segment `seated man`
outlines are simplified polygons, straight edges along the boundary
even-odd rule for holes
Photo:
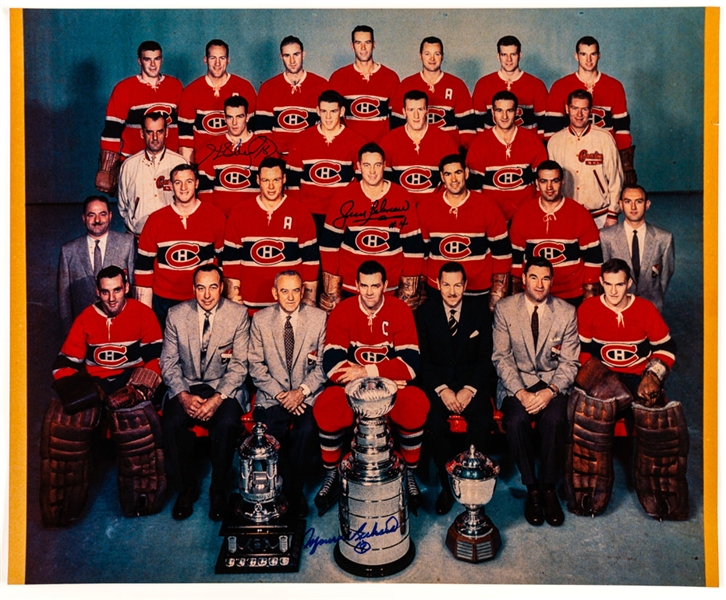
[[[358,269],[356,282],[359,295],[342,301],[330,314],[326,335],[323,363],[324,370],[334,385],[326,388],[315,403],[313,413],[318,426],[323,464],[326,471],[324,482],[315,499],[319,517],[334,504],[338,494],[338,467],[343,455],[343,438],[346,430],[353,425],[354,419],[344,391],[345,384],[363,377],[384,377],[395,381],[399,386],[396,402],[388,416],[395,426],[401,454],[406,464],[406,483],[409,509],[416,514],[422,498],[413,474],[419,459],[424,425],[429,408],[429,401],[421,390],[407,384],[414,379],[419,365],[419,348],[412,311],[400,299],[383,295],[388,283],[385,269],[377,261],[364,261]]]
[[[179,521],[190,516],[199,493],[195,471],[194,434],[189,427],[201,424],[209,430],[212,469],[209,516],[213,521],[221,520],[226,506],[225,490],[227,476],[241,431],[240,417],[250,408],[244,383],[247,372],[247,348],[249,337],[249,321],[244,306],[222,298],[223,279],[221,270],[214,264],[206,264],[197,268],[193,276],[195,298],[172,307],[168,315],[160,361],[162,376],[169,389],[162,418],[170,476],[179,493],[171,516]]]
[[[301,303],[303,282],[299,272],[285,269],[276,275],[272,293],[278,303],[255,313],[251,324],[248,360],[250,375],[257,390],[256,405],[265,409],[264,422],[267,426],[267,431],[281,443],[280,461],[283,480],[283,490],[300,517],[307,516],[308,509],[303,493],[305,473],[315,450],[315,423],[311,410],[326,380],[322,365],[326,317],[325,311]]]
[[[676,349],[668,328],[657,309],[649,300],[626,293],[632,282],[629,265],[621,259],[610,259],[602,265],[600,281],[605,293],[583,303],[578,312],[578,326],[582,350],[579,358],[583,365],[577,377],[577,386],[570,401],[572,439],[568,449],[566,484],[569,510],[577,514],[595,515],[605,510],[609,500],[613,479],[611,446],[616,413],[632,404],[637,442],[635,466],[635,487],[641,504],[650,516],[660,519],[686,520],[688,516],[688,491],[686,474],[689,439],[682,406],[679,402],[665,400],[663,385],[674,364]]]
[[[546,520],[552,526],[562,525],[564,517],[555,488],[560,473],[567,430],[567,395],[577,373],[580,344],[578,337],[575,309],[565,301],[550,295],[554,269],[546,258],[533,257],[525,265],[522,277],[524,292],[502,299],[496,306],[494,314],[493,348],[492,360],[499,377],[497,402],[504,415],[508,443],[527,489],[525,517],[530,524],[538,526]],[[535,459],[537,451],[532,423],[536,424],[539,435],[540,475],[535,474]]]
[[[437,514],[447,514],[454,502],[445,466],[457,452],[474,444],[479,451],[484,451],[485,438],[492,429],[492,407],[489,398],[489,383],[494,377],[492,362],[491,315],[474,298],[463,296],[467,286],[466,273],[461,262],[448,262],[441,266],[437,280],[441,295],[431,297],[415,312],[422,362],[419,380],[429,399],[431,408],[427,420],[427,427],[431,434],[432,455],[438,471],[442,489],[435,506]],[[466,418],[467,428],[464,447],[456,450],[452,443],[447,420],[451,414]]]
[[[109,408],[109,426],[116,445],[119,459],[118,485],[122,511],[125,516],[152,514],[161,510],[166,487],[160,423],[151,399],[159,383],[159,356],[161,349],[161,330],[152,310],[128,296],[129,284],[123,269],[113,265],[100,270],[96,279],[97,302],[87,308],[75,319],[53,368],[54,386],[60,400],[53,398],[45,416],[41,439],[41,516],[45,526],[65,525],[78,518],[83,508],[89,491],[90,455],[92,434],[100,419],[102,406]]]

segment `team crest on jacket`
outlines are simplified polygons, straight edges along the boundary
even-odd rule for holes
[[[558,264],[566,260],[565,251],[566,247],[563,243],[554,241],[544,241],[535,245],[532,252],[533,256],[546,258],[548,260],[554,265]]]
[[[331,161],[320,161],[311,166],[310,173],[310,179],[315,183],[321,185],[331,185],[342,181],[340,174],[341,168],[341,164]]]
[[[231,165],[222,169],[219,173],[219,179],[220,183],[225,189],[233,191],[240,191],[251,186],[250,180],[251,170],[237,165]]]
[[[252,246],[250,250],[252,260],[258,264],[266,266],[274,265],[284,261],[285,257],[284,252],[285,246],[284,242],[274,239],[266,238],[257,241]]]
[[[156,188],[160,190],[168,191],[172,191],[171,181],[163,175],[161,175],[156,178],[155,183]]]
[[[223,112],[219,111],[215,111],[207,114],[202,118],[202,127],[205,132],[214,135],[221,135],[227,131],[226,121]]]
[[[597,151],[589,153],[585,148],[579,152],[578,157],[579,162],[584,163],[588,165],[599,165],[603,163],[603,154]]]
[[[387,347],[379,346],[364,346],[356,349],[354,353],[354,357],[357,363],[362,365],[371,364],[375,364],[383,361],[387,357],[388,353]]]
[[[441,127],[445,125],[445,119],[446,113],[444,109],[439,107],[433,107],[429,106],[428,111],[427,118],[427,122],[437,127]]]
[[[432,185],[431,176],[432,178],[432,170],[422,167],[411,167],[402,172],[400,179],[401,185],[407,189],[414,192],[429,189]]]
[[[165,262],[173,269],[185,270],[193,267],[200,263],[199,253],[201,248],[198,244],[190,242],[179,242],[170,246],[165,253]]]
[[[379,229],[366,229],[359,232],[356,237],[356,247],[364,252],[374,254],[384,252],[390,249],[390,246],[388,242],[390,235],[387,231]]]
[[[281,111],[277,118],[278,125],[282,130],[290,132],[300,132],[306,129],[308,125],[308,111],[301,108],[288,108]]]
[[[379,108],[380,108],[380,100],[373,97],[362,96],[354,100],[350,105],[351,116],[358,119],[370,119],[375,118],[381,115]]]
[[[93,360],[97,365],[108,368],[114,368],[119,367],[127,362],[127,347],[122,345],[112,344],[107,344],[96,347],[93,352]]]
[[[614,342],[616,343],[607,343],[602,346],[600,353],[603,361],[612,366],[618,368],[626,368],[637,363],[640,359],[637,352],[638,348],[636,344]]]
[[[442,257],[448,260],[461,260],[472,254],[472,252],[470,248],[471,240],[468,236],[457,234],[449,235],[442,239],[439,245],[439,250]]]
[[[523,175],[525,171],[520,167],[506,167],[499,169],[494,173],[493,182],[496,188],[506,191],[515,189],[523,185],[524,185]]]
[[[165,117],[165,121],[167,126],[172,125],[172,120],[171,116],[174,108],[167,104],[155,104],[144,110],[144,116],[155,112],[162,113]]]

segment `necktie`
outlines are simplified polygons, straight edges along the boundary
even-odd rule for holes
[[[458,330],[458,323],[455,317],[455,309],[450,309],[450,317],[448,323],[451,336],[455,336]]]
[[[95,240],[95,244],[93,256],[94,260],[93,268],[94,278],[97,276],[102,267],[102,256],[100,247],[99,243],[101,242],[99,240]]]
[[[632,252],[632,262],[634,279],[637,281],[639,279],[640,269],[640,254],[638,233],[637,229],[633,231]]]
[[[205,318],[203,326],[202,334],[201,355],[201,359],[202,369],[204,369],[204,364],[211,336],[211,330],[209,318],[212,313],[205,311]]]
[[[294,332],[290,321],[292,316],[287,315],[284,330],[284,338],[286,361],[288,372],[292,372],[292,367],[294,344]]]
[[[531,320],[531,327],[535,348],[536,348],[538,340],[539,331],[539,327],[538,306],[534,306],[534,309]]]

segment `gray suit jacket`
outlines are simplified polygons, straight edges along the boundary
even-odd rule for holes
[[[529,388],[540,381],[555,385],[564,395],[569,392],[579,368],[580,343],[578,334],[575,308],[561,299],[549,296],[546,302],[539,310],[539,330],[538,343],[535,349],[531,329],[531,322],[525,303],[524,292],[503,299],[497,303],[494,314],[493,349],[492,361],[499,377],[497,392],[497,406],[501,407],[503,400],[506,396],[514,396],[519,390]]]
[[[310,390],[311,394],[305,399],[305,403],[312,405],[327,379],[322,366],[323,350],[325,338],[327,313],[317,308],[301,304],[296,326],[292,372],[288,372],[286,364],[281,310],[277,304],[257,312],[252,319],[248,357],[250,374],[257,389],[256,404],[265,408],[279,404],[275,397],[281,392],[295,389],[304,383]]]
[[[250,408],[244,383],[247,373],[247,350],[249,339],[249,318],[245,307],[222,297],[215,313],[205,364],[201,365],[201,339],[196,300],[194,299],[178,304],[169,310],[160,360],[160,364],[163,381],[169,388],[169,396],[174,397],[182,391],[189,391],[192,385],[207,384],[224,396],[235,398],[245,412]]]
[[[675,255],[673,237],[671,233],[647,222],[645,245],[641,259],[641,268],[639,280],[630,287],[629,292],[648,299],[655,304],[659,311],[662,311],[664,296],[675,268]],[[614,258],[622,259],[632,268],[630,248],[630,242],[627,238],[624,224],[621,222],[610,227],[602,229],[600,233],[601,244],[604,261]]]
[[[88,236],[84,235],[63,245],[60,254],[57,280],[60,315],[65,334],[69,331],[74,320],[83,310],[97,300],[93,270],[86,240]],[[103,263],[103,267],[114,265],[126,270],[129,284],[133,284],[135,254],[134,237],[130,234],[109,231]]]

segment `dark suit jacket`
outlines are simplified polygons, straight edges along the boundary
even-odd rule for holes
[[[414,312],[418,332],[421,357],[421,368],[419,373],[418,382],[427,394],[436,394],[434,390],[444,384],[456,393],[466,385],[473,387],[481,394],[488,394],[488,382],[494,373],[491,361],[492,349],[492,329],[490,311],[484,307],[481,311],[473,299],[464,296],[457,334],[452,337],[449,330],[448,321],[449,316],[440,297],[434,297],[427,301]]]
[[[58,288],[59,310],[64,332],[68,332],[75,318],[87,307],[97,300],[95,282],[85,234],[62,246],[59,261],[57,284]],[[103,267],[114,265],[125,270],[130,284],[133,284],[135,252],[134,237],[130,234],[109,231],[103,263]]]

